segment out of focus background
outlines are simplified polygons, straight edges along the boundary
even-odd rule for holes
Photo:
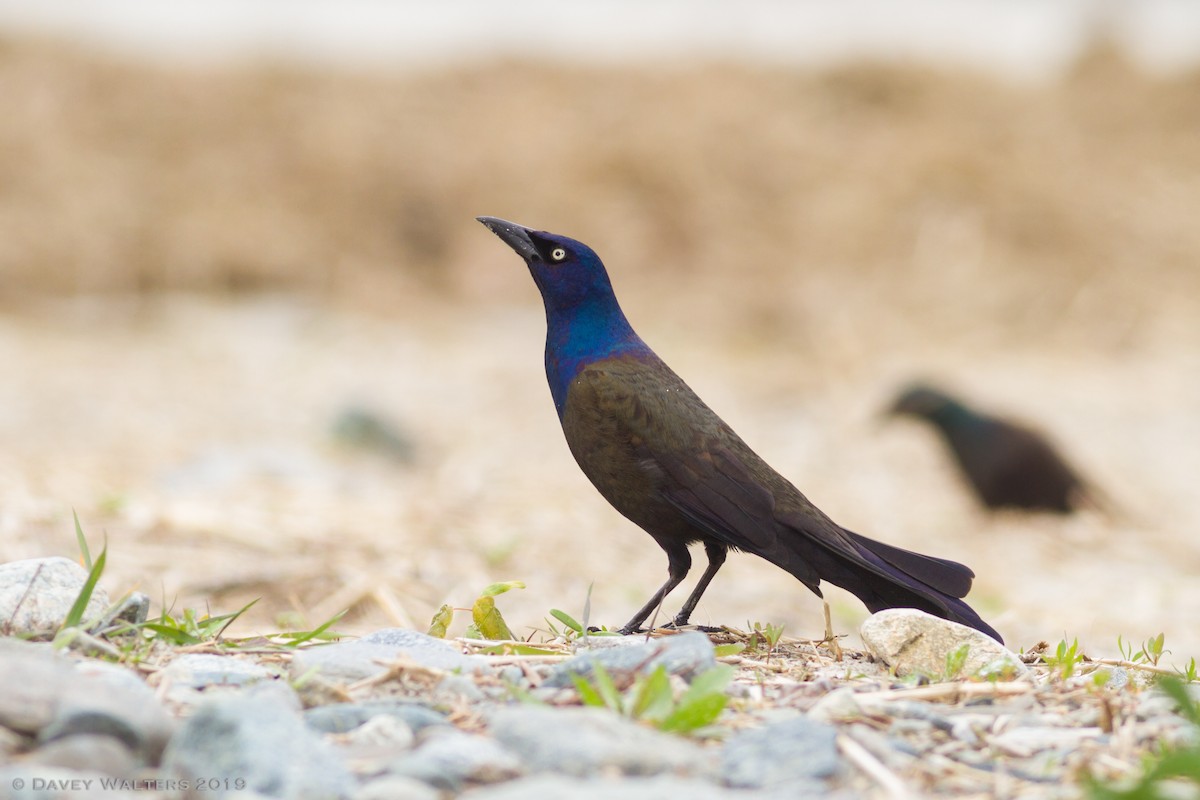
[[[558,3],[188,2],[165,4],[4,1],[0,23],[0,560],[76,553],[72,508],[96,548],[107,539],[109,592],[139,589],[169,607],[227,612],[262,598],[232,634],[313,625],[348,607],[339,629],[354,633],[393,623],[423,628],[442,602],[467,607],[485,584],[516,578],[528,586],[498,600],[512,628],[527,634],[556,607],[580,617],[591,584],[591,623],[620,625],[665,578],[666,558],[646,535],[612,511],[578,472],[562,440],[542,371],[542,305],[521,261],[473,219],[495,215],[583,239],[603,256],[628,315],[645,339],[763,456],[841,524],[885,541],[969,563],[979,576],[969,601],[1018,648],[1075,636],[1088,653],[1115,655],[1117,635],[1138,641],[1161,632],[1179,660],[1200,653],[1200,8],[1185,2],[934,2],[605,4],[603,8]],[[1011,414],[1044,430],[1119,509],[1115,514],[988,513],[971,497],[930,428],[880,416],[898,389],[913,378],[935,381],[985,409]],[[692,619],[705,624],[785,623],[788,635],[820,635],[820,602],[790,576],[751,556],[731,557]],[[830,588],[836,629],[852,634],[866,611],[852,596]],[[666,603],[674,614],[691,580]]]

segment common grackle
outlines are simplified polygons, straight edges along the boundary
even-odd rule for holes
[[[1077,473],[1042,435],[1022,425],[977,411],[939,389],[918,384],[901,391],[890,409],[891,414],[911,416],[927,421],[939,431],[963,474],[983,504],[992,509],[1007,507],[1068,513],[1085,504],[1101,505],[1095,492],[1087,488]]]
[[[668,579],[622,629],[623,634],[636,631],[691,568],[690,544],[702,542],[708,559],[708,567],[673,622],[684,626],[731,548],[758,555],[792,574],[819,596],[822,578],[853,593],[871,610],[910,606],[975,628],[1000,641],[1000,636],[963,601],[975,574],[965,565],[888,546],[839,527],[746,445],[635,333],[615,298],[605,267],[594,251],[578,241],[490,217],[477,218],[524,259],[543,298],[547,319],[545,366],[550,388],[568,446],[583,472],[612,506],[648,533],[668,555]]]

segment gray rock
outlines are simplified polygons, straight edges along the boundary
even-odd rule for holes
[[[697,674],[716,665],[714,649],[708,636],[698,631],[686,631],[675,635],[656,637],[647,641],[638,637],[623,637],[621,645],[612,646],[610,637],[599,637],[594,641],[605,643],[558,665],[542,685],[548,687],[573,686],[572,674],[590,676],[597,662],[615,677],[628,678],[638,674],[646,674],[663,665],[669,674],[678,675],[689,681]]]
[[[435,689],[439,695],[451,695],[459,702],[478,702],[485,699],[485,695],[471,678],[462,675],[452,674],[444,677]]]
[[[372,781],[364,786],[353,796],[353,800],[439,800],[441,792],[427,784],[416,779],[398,776],[389,776]]]
[[[612,768],[631,775],[648,775],[666,772],[706,775],[714,770],[710,755],[688,740],[644,727],[600,708],[547,708],[532,706],[514,706],[496,711],[489,719],[491,732],[497,741],[519,755],[524,765],[534,771],[554,771],[583,777]]]
[[[386,663],[401,658],[410,659],[424,666],[448,672],[477,673],[490,673],[492,669],[483,658],[463,654],[443,640],[405,629],[383,629],[356,641],[302,649],[292,657],[291,678],[296,679],[315,670],[326,679],[350,682],[373,676],[387,669]]]
[[[1022,727],[1006,730],[990,738],[989,743],[996,751],[1012,757],[1025,758],[1046,750],[1065,751],[1078,749],[1080,743],[1086,740],[1107,741],[1109,737],[1098,727],[1082,728],[1037,728]]]
[[[131,778],[141,764],[130,749],[119,739],[108,735],[92,734],[78,734],[55,740],[40,747],[29,756],[26,763],[45,765],[80,771],[88,771],[121,778]]]
[[[34,643],[11,639],[0,639],[0,707],[0,725],[19,733],[34,735],[53,720],[61,697],[77,677],[73,662],[55,653],[49,644]]]
[[[842,764],[836,745],[836,729],[830,725],[800,715],[791,720],[775,723],[737,734],[724,745],[721,754],[721,772],[726,783],[734,788],[767,788],[798,787],[836,776]],[[797,796],[805,796],[806,792],[797,790]]]
[[[384,747],[393,752],[411,747],[415,740],[415,735],[411,727],[400,718],[389,715],[377,715],[344,736],[349,745],[362,745]]]
[[[377,715],[389,715],[404,721],[415,733],[431,726],[449,725],[444,715],[425,706],[409,701],[370,701],[362,703],[348,703],[336,704],[309,709],[304,714],[305,722],[315,730],[327,733],[343,733],[356,729]]]
[[[204,689],[211,686],[240,687],[254,683],[273,679],[277,676],[265,667],[252,661],[231,656],[212,654],[185,654],[174,659],[159,674],[159,681],[196,689]]]
[[[133,800],[139,794],[136,790],[118,787],[105,789],[101,780],[113,780],[108,776],[98,773],[72,770],[37,764],[16,764],[0,768],[0,795],[11,800],[92,800],[97,797],[102,797],[106,800]]]
[[[61,556],[24,560],[0,564],[0,634],[9,635],[16,633],[41,634],[52,633],[61,627],[87,579],[87,572],[77,563]],[[109,605],[108,595],[97,585],[91,596],[84,614],[84,621],[98,619]]]
[[[39,741],[45,743],[79,735],[102,735],[117,739],[146,764],[157,764],[165,747],[175,728],[175,721],[160,705],[154,693],[137,675],[122,667],[101,662],[83,661],[75,670],[76,677],[61,695],[52,720],[37,733]]]
[[[137,625],[146,621],[148,617],[150,599],[148,595],[140,592],[132,592],[109,608],[96,626],[96,630],[104,630],[117,623],[122,622]]]
[[[197,778],[245,781],[236,788],[258,792],[265,796],[290,800],[343,798],[351,795],[355,787],[354,779],[329,746],[314,732],[303,724],[302,718],[283,692],[259,691],[219,696],[199,706],[172,738],[163,757],[162,773],[169,778],[187,779],[195,786]],[[215,791],[195,792],[194,797],[223,797],[230,793],[219,788]]]
[[[866,714],[853,689],[847,686],[833,690],[822,697],[809,709],[808,716],[815,721],[826,722],[844,722],[862,719]]]
[[[947,667],[947,656],[966,644],[969,650],[959,676],[972,676],[983,672],[1011,677],[1021,677],[1029,671],[1017,655],[990,637],[969,627],[945,620],[915,609],[896,608],[878,612],[865,619],[860,629],[860,636],[870,653],[895,671],[897,675],[916,673],[936,678],[943,677]]]
[[[493,783],[511,779],[523,773],[520,763],[512,753],[502,747],[493,739],[448,728],[437,732],[410,754],[388,766],[389,774],[417,779],[440,789],[458,791],[465,783]]]
[[[538,775],[494,786],[465,792],[459,796],[463,800],[530,800],[534,798],[553,798],[559,800],[667,800],[736,800],[747,796],[744,792],[727,789],[701,780],[666,776],[635,778],[608,778],[585,781],[556,775]],[[790,797],[811,797],[815,796],[796,793]]]

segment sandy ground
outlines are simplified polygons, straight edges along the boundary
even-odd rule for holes
[[[109,537],[111,591],[137,588],[170,605],[226,612],[261,597],[241,632],[316,623],[349,606],[348,632],[394,623],[423,627],[441,602],[467,607],[485,584],[516,578],[529,584],[499,601],[514,628],[527,631],[557,606],[579,617],[593,581],[593,622],[620,625],[665,578],[665,558],[645,535],[611,511],[579,474],[562,441],[541,372],[542,312],[533,285],[514,256],[472,219],[484,213],[581,237],[604,255],[627,312],[640,332],[749,443],[836,520],[867,535],[971,564],[979,576],[970,601],[1017,647],[1078,636],[1086,651],[1115,655],[1117,635],[1137,641],[1163,631],[1176,656],[1200,655],[1200,502],[1200,137],[1199,76],[1146,77],[1101,48],[1051,85],[1013,87],[978,75],[864,65],[813,73],[722,64],[673,64],[654,71],[496,64],[393,75],[276,68],[168,69],[28,42],[0,42],[0,400],[0,559],[76,553],[69,509],[77,509],[94,543]],[[876,416],[898,386],[917,375],[937,379],[990,409],[1009,411],[1045,428],[1124,510],[1123,518],[986,516],[970,500],[929,431]],[[788,575],[747,555],[729,561],[694,617],[707,624],[783,623],[798,637],[820,632],[820,604]],[[376,409],[415,441],[411,464],[337,445],[331,422],[351,404]],[[852,633],[864,610],[855,599],[831,590],[838,630]]]
[[[358,632],[391,622],[422,627],[441,602],[468,607],[478,589],[496,580],[523,579],[529,588],[502,597],[500,605],[514,627],[529,631],[554,607],[579,615],[592,581],[594,622],[619,625],[665,576],[665,558],[647,537],[608,508],[577,471],[561,439],[540,369],[542,318],[532,287],[523,305],[411,308],[389,321],[281,298],[226,302],[180,297],[150,301],[51,303],[0,318],[0,358],[8,378],[0,389],[3,560],[75,552],[69,507],[77,509],[94,545],[107,536],[110,590],[140,589],[175,606],[225,612],[262,597],[243,634],[283,624],[315,624],[346,605],[354,608],[340,628]],[[1200,368],[1191,349],[1169,339],[1137,353],[947,349],[919,361],[924,374],[954,374],[961,389],[1043,423],[1127,511],[1123,522],[1088,513],[1072,518],[984,514],[967,498],[932,435],[912,423],[881,424],[875,415],[898,380],[916,368],[912,355],[882,353],[852,373],[799,377],[802,366],[786,348],[734,348],[699,329],[665,328],[647,319],[642,332],[746,439],[831,515],[845,525],[898,544],[962,560],[979,573],[971,601],[1016,647],[1076,636],[1090,653],[1116,654],[1116,636],[1138,639],[1163,631],[1176,656],[1200,654],[1197,513],[1194,491]],[[694,618],[705,624],[784,623],[795,636],[819,634],[820,605],[801,585],[767,563],[746,555],[730,559]],[[333,418],[349,404],[376,409],[413,437],[417,454],[410,465],[339,445],[329,435]],[[831,589],[837,630],[850,633],[865,612],[853,597]],[[512,281],[528,281],[521,265],[501,250],[488,269],[507,270]]]

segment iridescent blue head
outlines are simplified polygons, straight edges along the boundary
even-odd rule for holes
[[[581,369],[594,362],[615,356],[646,357],[653,355],[628,323],[616,299],[606,269],[598,256],[590,247],[570,238],[529,228],[493,217],[476,218],[517,252],[525,261],[542,296],[547,316],[546,365],[547,376],[558,414],[562,417],[570,383]]]

